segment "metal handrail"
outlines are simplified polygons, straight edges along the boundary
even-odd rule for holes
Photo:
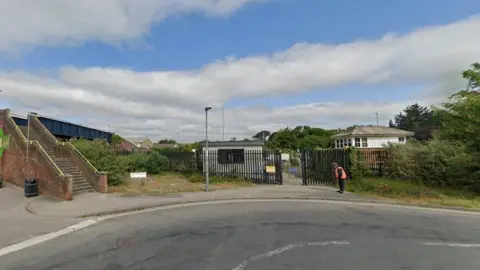
[[[80,158],[84,160],[90,168],[91,169],[92,169],[94,173],[98,175],[100,174],[98,170],[96,168],[74,145],[69,142],[59,142],[53,134],[51,134],[51,132],[37,119],[42,126],[42,128],[46,131],[45,133],[54,141],[56,145],[60,145],[65,146],[65,145],[70,146],[70,147],[76,154],[80,156]]]
[[[41,146],[40,142],[36,140],[32,140],[28,141],[27,140],[24,135],[19,128],[15,123],[9,114],[7,118],[10,124],[13,124],[15,130],[24,144],[35,144],[38,149],[39,149],[41,154],[51,163],[59,176],[64,176],[64,174],[47,153],[43,147]]]

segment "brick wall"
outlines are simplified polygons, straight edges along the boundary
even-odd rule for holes
[[[97,192],[106,193],[107,188],[104,184],[103,180],[107,178],[106,173],[101,173],[91,168],[83,157],[79,155],[75,148],[70,143],[60,144],[57,143],[57,139],[53,136],[39,120],[35,118],[31,118],[31,127],[34,128],[44,144],[53,149],[57,156],[69,159],[82,172],[86,179],[92,186]]]
[[[122,139],[121,143],[116,147],[119,148],[119,149],[124,151],[133,152],[133,151],[135,147],[132,143],[124,139]]]
[[[9,117],[9,110],[0,110],[0,127],[3,128],[4,133],[11,136],[9,148],[3,152],[1,159],[1,163],[0,170],[5,180],[18,186],[23,187],[25,178],[36,178],[39,182],[39,190],[40,194],[65,200],[72,200],[72,191],[69,187],[69,179],[58,174],[53,166],[48,161],[37,145],[31,143],[29,150],[29,154],[28,167],[25,163],[25,145],[19,134],[15,132],[7,122],[6,117]]]

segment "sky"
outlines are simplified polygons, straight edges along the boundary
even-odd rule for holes
[[[465,88],[466,82],[461,77],[461,72],[480,59],[480,1],[476,0],[414,0],[391,1],[373,0],[87,0],[80,1],[65,0],[0,0],[0,107],[10,108],[14,114],[25,115],[30,111],[127,136],[147,136],[154,140],[168,138],[188,142],[205,139],[205,106],[213,107],[208,113],[209,140],[252,137],[257,131],[307,125],[323,128],[343,128],[353,125],[376,124],[376,112],[381,125],[387,125],[390,118],[410,104],[434,105],[443,102],[454,91]],[[222,106],[224,111],[225,137],[222,128]]]

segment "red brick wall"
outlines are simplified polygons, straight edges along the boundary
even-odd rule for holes
[[[25,165],[25,149],[22,149],[23,143],[16,140],[15,136],[11,136],[10,144],[7,150],[5,150],[1,158],[1,172],[5,180],[18,186],[23,187],[25,178],[36,178],[39,182],[39,190],[40,194],[61,199],[71,199],[71,191],[68,190],[68,182],[66,178],[58,175],[52,165],[48,163],[44,156],[40,152],[34,144],[30,145],[29,156],[28,171]],[[0,127],[2,127],[5,134],[13,135],[11,132],[6,126],[2,117],[10,117],[3,114],[6,111],[0,111],[0,117],[2,120],[0,123]]]
[[[122,140],[122,141],[118,147],[122,150],[126,151],[131,152],[134,150],[134,145],[126,140]]]

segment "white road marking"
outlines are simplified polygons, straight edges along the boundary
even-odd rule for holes
[[[271,257],[292,249],[306,247],[316,246],[339,245],[347,245],[350,243],[346,241],[327,241],[325,242],[319,242],[297,243],[293,243],[273,250],[263,254],[257,255],[241,263],[241,264],[231,270],[244,270],[250,262],[251,263],[260,260],[264,258]]]
[[[383,207],[415,210],[435,212],[456,213],[470,216],[480,216],[480,212],[469,212],[458,210],[442,209],[428,208],[412,206],[396,205],[376,203],[361,202],[343,201],[330,200],[312,199],[307,198],[299,199],[243,199],[221,199],[198,202],[188,201],[176,204],[161,206],[140,210],[134,210],[123,213],[102,216],[87,220],[78,224],[71,226],[59,231],[46,234],[12,245],[0,249],[0,257],[13,252],[39,244],[58,237],[95,224],[101,221],[119,217],[164,210],[195,206],[232,203],[272,202],[301,202],[333,204],[340,204],[358,206]]]
[[[90,219],[68,227],[59,231],[54,232],[38,236],[25,241],[14,244],[0,249],[0,257],[16,251],[30,247],[53,239],[63,235],[68,234],[80,229],[85,228],[92,225],[98,222],[92,219]]]
[[[423,245],[430,246],[441,246],[458,247],[480,247],[480,244],[470,243],[472,244],[460,243],[452,243],[434,242],[424,242]]]

